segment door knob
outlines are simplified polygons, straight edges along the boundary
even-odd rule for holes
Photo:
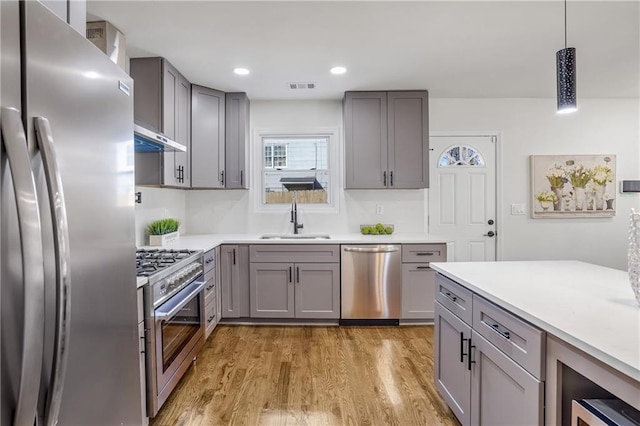
[[[488,225],[492,225],[494,224],[494,220],[493,219],[489,219],[488,221]]]
[[[483,234],[484,236],[493,237],[496,235],[494,231],[490,231],[486,234]]]

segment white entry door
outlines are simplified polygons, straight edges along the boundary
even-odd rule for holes
[[[430,177],[429,200],[429,234],[450,238],[454,241],[454,252],[453,261],[494,261],[496,256],[496,141],[494,136],[431,136],[430,141]]]

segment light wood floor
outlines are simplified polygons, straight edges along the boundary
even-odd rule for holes
[[[438,394],[433,385],[433,326],[383,327],[315,327],[223,326],[217,328],[207,341],[196,363],[192,366],[151,424],[155,426],[197,425],[375,425],[459,425]]]

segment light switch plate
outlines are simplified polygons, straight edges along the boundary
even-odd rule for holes
[[[526,214],[525,209],[526,209],[526,205],[524,204],[511,204],[511,214],[514,215],[524,215]]]
[[[376,207],[376,213],[380,215],[381,214],[383,214],[384,208],[385,207],[381,204],[377,204]]]

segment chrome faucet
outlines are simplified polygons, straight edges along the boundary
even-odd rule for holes
[[[294,224],[293,225],[293,232],[294,234],[298,234],[298,230],[303,228],[303,224],[299,223],[298,224],[297,207],[297,194],[294,190],[292,200],[291,216],[291,220],[290,223]]]

